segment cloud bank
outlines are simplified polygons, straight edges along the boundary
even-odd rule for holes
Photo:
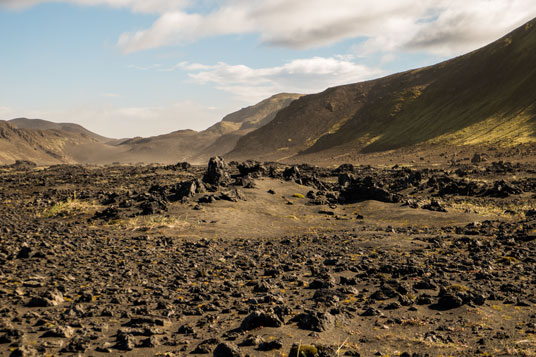
[[[367,40],[359,49],[362,53],[404,51],[422,51],[443,55],[456,55],[483,45],[536,16],[536,2],[532,0],[395,0],[338,0],[334,3],[322,0],[137,0],[0,0],[0,6],[12,8],[22,8],[46,2],[66,2],[85,6],[104,5],[116,8],[128,8],[135,12],[159,14],[159,18],[148,28],[139,31],[123,33],[118,40],[118,46],[127,53],[192,42],[205,37],[235,34],[257,34],[261,42],[265,44],[299,49],[323,46],[354,38],[363,38]]]
[[[384,73],[379,69],[367,67],[353,62],[351,57],[312,57],[314,58],[296,59],[279,66],[262,68],[254,68],[244,65],[232,65],[222,62],[212,65],[184,62],[180,63],[175,67],[188,72],[191,81],[200,84],[213,84],[219,89],[233,94],[236,99],[250,103],[254,103],[274,94],[281,92],[311,93],[323,90],[327,87],[357,82],[376,77]]]
[[[22,9],[40,4],[41,3],[58,3],[62,2],[85,6],[93,6],[102,5],[114,8],[127,8],[139,13],[151,13],[162,14],[171,11],[181,10],[191,2],[188,0],[0,0],[0,6],[4,6],[11,9]]]
[[[192,42],[205,37],[235,34],[257,34],[263,44],[300,49],[329,45],[346,39],[363,38],[367,40],[360,50],[364,53],[404,51],[422,51],[443,55],[456,55],[486,44],[536,16],[536,2],[529,0],[474,0],[470,1],[452,0],[380,0],[370,1],[338,0],[335,4],[320,0],[236,0],[228,1],[206,14],[189,11],[187,6],[171,11],[164,11],[156,22],[149,28],[135,32],[122,34],[118,42],[119,47],[127,53],[165,46]]]

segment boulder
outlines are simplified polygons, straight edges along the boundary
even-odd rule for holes
[[[334,326],[335,322],[335,317],[328,312],[323,313],[316,311],[307,311],[303,313],[298,315],[291,320],[293,322],[297,322],[299,328],[301,329],[319,332],[330,330]]]
[[[281,327],[283,323],[277,315],[272,312],[265,312],[257,310],[248,315],[241,323],[241,330],[251,330],[260,327]]]
[[[219,344],[214,351],[213,354],[214,357],[239,357],[243,356],[239,349],[234,343],[230,342],[225,342]]]
[[[212,157],[209,161],[206,173],[204,174],[203,181],[208,184],[218,186],[225,186],[230,180],[229,168],[222,157],[216,156],[218,157]]]

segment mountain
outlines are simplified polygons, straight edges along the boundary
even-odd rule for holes
[[[306,162],[320,157],[329,158],[350,153],[370,153],[402,148],[411,148],[415,145],[481,145],[506,146],[536,142],[536,30],[536,18],[493,43],[470,53],[436,65],[408,71],[369,81],[330,88],[321,93],[310,95],[280,94],[226,116],[218,123],[203,131],[183,130],[148,138],[136,138],[111,141],[74,124],[57,124],[39,120],[17,119],[9,123],[2,122],[0,129],[0,161],[4,162],[17,159],[27,159],[41,163],[76,162],[80,163],[141,162],[170,163],[180,161],[203,163],[211,156],[226,154],[227,159],[292,160]]]
[[[281,93],[264,100],[256,104],[239,110],[226,116],[219,122],[203,131],[183,130],[148,138],[139,138],[123,141],[120,146],[125,149],[115,161],[136,162],[140,161],[151,162],[167,162],[188,161],[194,163],[206,163],[211,156],[222,155],[232,150],[235,146],[239,138],[269,122],[275,117],[277,112],[299,98],[300,94]]]
[[[0,163],[11,163],[17,160],[29,160],[41,164],[78,163],[106,164],[114,162],[129,163],[145,162],[152,163],[175,163],[179,161],[189,161],[193,163],[206,163],[211,156],[224,154],[232,150],[240,137],[271,121],[279,110],[287,106],[301,95],[282,93],[271,97],[257,104],[240,110],[227,116],[221,121],[203,131],[181,130],[166,134],[147,138],[109,139],[94,133],[77,124],[67,123],[55,123],[44,120],[20,118],[7,121],[0,121]]]
[[[261,127],[273,120],[279,110],[288,106],[293,101],[304,95],[298,94],[280,93],[264,100],[255,105],[244,108],[228,115],[223,118],[221,123],[234,123],[241,124],[239,129],[256,129]]]
[[[303,96],[278,113],[270,123],[240,138],[235,148],[227,156],[234,159],[253,158],[275,160],[293,157],[303,157],[328,153],[335,154],[349,152],[364,153],[388,150],[420,144],[438,144],[465,145],[472,144],[511,145],[536,141],[536,33],[536,18],[502,38],[487,46],[460,57],[431,66],[396,74],[376,80],[331,88],[319,94]]]
[[[16,128],[23,129],[54,130],[58,130],[66,132],[85,135],[91,138],[101,142],[109,142],[114,139],[107,138],[90,131],[80,125],[72,123],[56,123],[40,119],[17,118],[7,121]]]
[[[0,163],[11,163],[17,160],[29,160],[38,163],[45,164],[75,163],[79,162],[79,158],[72,155],[76,150],[76,148],[81,146],[92,147],[105,145],[92,138],[85,134],[52,129],[47,130],[33,129],[22,129],[17,127],[6,121],[0,121]]]

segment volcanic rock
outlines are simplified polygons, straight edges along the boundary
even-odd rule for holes
[[[244,355],[241,353],[239,347],[234,344],[230,342],[225,342],[219,344],[214,351],[213,354],[214,357],[240,357]]]
[[[260,327],[281,327],[283,323],[279,317],[272,312],[256,311],[253,312],[244,319],[241,324],[241,330],[251,330]]]
[[[222,157],[216,156],[218,157],[212,157],[209,161],[206,173],[203,177],[203,182],[211,185],[218,186],[225,186],[230,180],[229,168]]]
[[[321,332],[326,331],[330,329],[334,326],[335,322],[335,318],[328,312],[323,313],[315,311],[308,311],[298,315],[290,320],[293,322],[297,322],[299,328],[312,331]]]

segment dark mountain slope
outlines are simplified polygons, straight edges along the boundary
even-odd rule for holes
[[[387,150],[421,143],[474,144],[514,144],[536,141],[535,103],[536,97],[536,20],[533,20],[510,34],[483,48],[437,65],[388,76],[377,80],[331,88],[322,93],[302,97],[280,112],[272,122],[240,139],[236,148],[228,155],[233,158],[251,157],[269,159],[279,159],[300,154],[312,154],[328,150],[343,152],[369,152]]]

